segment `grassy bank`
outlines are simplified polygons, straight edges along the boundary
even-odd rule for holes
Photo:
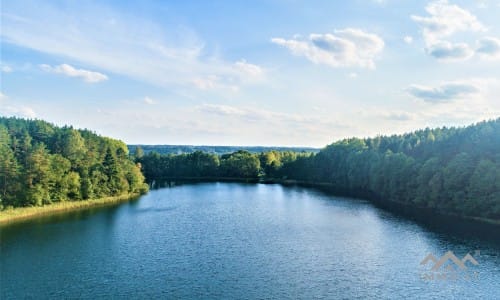
[[[70,201],[55,203],[49,205],[37,207],[27,207],[13,208],[0,211],[0,227],[4,225],[44,216],[86,209],[95,207],[111,205],[118,203],[127,201],[139,196],[139,194],[123,194],[125,195],[95,199],[76,201]]]

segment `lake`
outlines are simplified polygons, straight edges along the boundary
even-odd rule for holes
[[[257,299],[270,298],[287,299],[421,298],[500,299],[500,241],[460,235],[454,232],[438,231],[377,208],[368,201],[338,197],[314,189],[276,185],[229,183],[198,183],[153,190],[139,199],[115,206],[48,217],[6,227],[1,230],[0,284],[0,299],[27,298],[45,299],[62,298],[106,298]],[[438,260],[448,251],[452,251],[460,261],[468,252],[478,264],[466,260],[464,270],[452,261],[447,261],[435,271],[431,270],[437,263],[420,264],[430,253]]]

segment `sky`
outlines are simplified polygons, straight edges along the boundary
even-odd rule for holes
[[[87,129],[134,144],[307,146],[322,147],[339,139],[403,133],[426,127],[459,126],[500,117],[500,0],[438,1],[406,0],[300,1],[296,0],[214,1],[1,1],[0,115],[42,119],[55,124]]]

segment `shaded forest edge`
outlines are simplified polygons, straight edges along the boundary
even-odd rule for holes
[[[296,184],[327,187],[337,195],[360,197],[370,200],[380,206],[387,207],[399,206],[412,209],[424,216],[435,214],[457,217],[495,224],[500,224],[500,118],[464,127],[425,129],[401,135],[379,136],[372,138],[349,138],[330,144],[317,153],[300,153],[289,151],[271,151],[259,153],[252,153],[242,150],[227,154],[219,155],[197,151],[189,154],[167,155],[151,152],[145,154],[139,146],[135,152],[135,160],[140,164],[148,182],[182,179],[206,181],[239,179],[238,181]]]
[[[88,130],[77,130],[67,126],[61,127],[39,120],[30,120],[0,117],[0,216],[3,223],[7,219],[17,218],[21,215],[37,215],[42,213],[42,207],[53,207],[45,211],[67,210],[84,206],[96,205],[142,194],[148,191],[148,186],[138,164],[133,161],[125,144],[118,140],[100,136]],[[81,204],[87,200],[88,204]]]

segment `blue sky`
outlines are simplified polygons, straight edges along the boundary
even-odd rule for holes
[[[406,1],[384,0],[320,1],[269,0],[257,1],[1,1],[0,115],[39,118],[61,125],[68,124],[124,140],[128,143],[167,144],[323,146],[344,137],[399,133],[426,127],[462,125],[500,116],[500,35],[500,0],[464,1]]]

